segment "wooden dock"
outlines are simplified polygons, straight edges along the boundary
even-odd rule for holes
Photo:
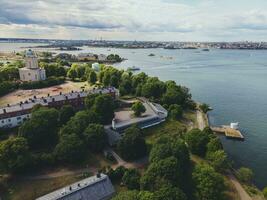
[[[229,126],[223,126],[219,127],[210,127],[213,131],[217,133],[221,133],[225,134],[226,137],[232,139],[244,140],[244,137],[240,131],[236,129],[234,129]]]

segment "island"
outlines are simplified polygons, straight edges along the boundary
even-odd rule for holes
[[[46,80],[35,80],[27,81],[19,79],[19,69],[24,67],[24,59],[28,59],[27,52],[21,52],[22,57],[19,61],[3,64],[0,69],[0,189],[4,199],[55,199],[85,198],[92,195],[95,200],[109,199],[118,200],[123,199],[132,200],[151,199],[156,200],[167,199],[222,199],[234,200],[239,198],[240,193],[249,197],[251,187],[255,191],[259,192],[251,182],[253,174],[250,169],[243,167],[233,171],[232,162],[225,151],[217,134],[209,127],[207,114],[210,107],[206,104],[200,104],[194,101],[188,88],[177,84],[173,80],[163,81],[156,77],[152,77],[142,72],[136,74],[125,70],[121,70],[104,63],[98,63],[93,60],[87,60],[96,56],[88,53],[80,55],[83,60],[75,61],[73,56],[68,54],[60,55],[53,55],[48,53],[28,54],[34,60],[38,59],[38,66],[46,72]],[[108,58],[114,62],[121,57],[113,54]]]

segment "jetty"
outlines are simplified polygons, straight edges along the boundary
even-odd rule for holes
[[[230,139],[234,139],[243,140],[245,139],[241,132],[238,128],[238,123],[231,123],[230,126],[225,125],[218,127],[210,127],[214,132],[219,133],[225,134],[226,137]]]

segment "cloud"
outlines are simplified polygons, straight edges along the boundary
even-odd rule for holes
[[[148,0],[144,1],[138,0],[57,0],[40,0],[36,1],[28,0],[19,0],[15,1],[5,0],[0,0],[0,31],[0,37],[7,37],[11,34],[27,37],[39,37],[43,35],[47,38],[52,36],[68,38],[73,37],[79,39],[91,37],[99,37],[100,34],[110,39],[117,39],[129,37],[127,39],[144,38],[163,40],[211,40],[218,39],[222,40],[225,34],[225,39],[236,39],[239,32],[249,39],[256,40],[265,36],[258,36],[267,32],[267,15],[265,12],[267,5],[263,0],[257,0],[252,4],[245,3],[241,0],[232,1],[228,0],[223,1],[215,0]],[[50,35],[43,34],[42,30],[46,30]],[[245,34],[246,30],[249,35]]]

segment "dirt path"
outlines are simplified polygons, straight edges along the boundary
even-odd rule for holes
[[[205,120],[201,111],[197,110],[197,120],[198,128],[201,130],[203,130],[206,126]]]
[[[99,169],[97,168],[82,168],[80,169],[72,170],[64,169],[59,171],[46,174],[38,175],[27,176],[23,176],[20,178],[27,180],[32,180],[51,179],[65,176],[72,175],[76,175],[81,174],[87,172],[95,174],[97,173]],[[148,157],[143,158],[135,161],[133,162],[127,162],[122,159],[117,153],[110,148],[106,150],[108,151],[113,155],[117,162],[117,164],[111,165],[111,168],[115,169],[120,166],[124,166],[126,168],[141,168],[145,166],[148,162]]]
[[[229,179],[233,184],[240,197],[241,200],[252,200],[252,199],[242,186],[239,182],[235,177],[233,174],[231,174],[227,176]],[[199,129],[202,130],[207,126],[202,112],[198,110],[197,111],[197,124]]]
[[[237,179],[235,177],[233,174],[231,174],[227,176],[229,179],[233,184],[239,195],[241,200],[252,200],[252,199],[244,189]]]

